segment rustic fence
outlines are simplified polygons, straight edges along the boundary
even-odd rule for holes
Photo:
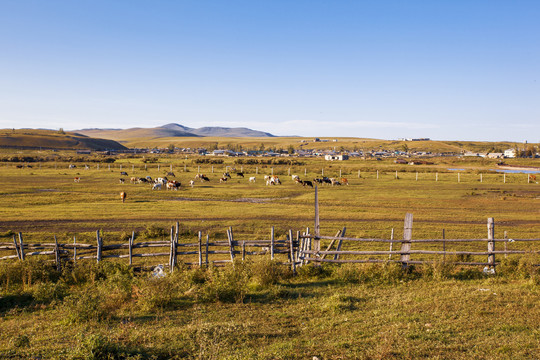
[[[73,243],[59,243],[54,235],[54,243],[26,243],[21,233],[13,237],[13,243],[0,243],[0,251],[14,253],[0,257],[0,260],[17,259],[23,261],[30,256],[49,256],[59,269],[68,261],[94,260],[100,262],[106,259],[124,259],[132,266],[135,258],[159,257],[167,259],[167,264],[171,272],[179,263],[179,257],[186,266],[221,266],[227,263],[233,263],[237,258],[243,261],[249,256],[265,255],[274,260],[276,255],[280,254],[279,260],[290,267],[295,273],[297,267],[311,262],[316,264],[327,263],[380,263],[397,262],[405,266],[428,263],[443,262],[456,265],[477,266],[485,266],[492,272],[499,263],[495,256],[510,256],[530,254],[540,254],[540,250],[531,249],[530,245],[540,241],[540,238],[528,239],[510,239],[504,234],[503,238],[495,239],[495,222],[493,218],[487,219],[487,237],[482,239],[446,239],[443,231],[443,239],[413,239],[413,214],[406,213],[402,240],[394,239],[393,228],[389,239],[363,238],[346,237],[346,228],[339,230],[335,236],[319,236],[316,222],[315,234],[310,234],[309,228],[304,232],[289,230],[286,239],[277,240],[272,226],[269,239],[247,240],[237,240],[231,227],[226,230],[227,240],[210,240],[209,235],[204,236],[200,231],[193,242],[180,242],[179,224],[170,228],[170,240],[137,242],[133,233],[126,243],[116,243],[105,245],[102,235],[96,231],[96,244],[77,243],[75,237]],[[153,249],[157,251],[137,252],[138,249]],[[324,243],[325,249],[321,248]]]
[[[109,259],[126,259],[129,265],[133,265],[134,258],[142,258],[155,257],[168,258],[168,266],[172,272],[177,265],[179,257],[184,257],[183,264],[190,266],[218,266],[228,263],[233,263],[238,255],[244,261],[247,256],[260,255],[268,255],[273,261],[276,255],[281,254],[286,255],[287,259],[285,263],[295,268],[295,261],[290,261],[297,258],[298,247],[297,249],[298,240],[293,239],[291,230],[285,240],[276,239],[274,227],[271,228],[269,239],[249,240],[235,240],[233,231],[230,227],[226,230],[227,240],[223,241],[216,240],[210,241],[209,235],[203,236],[202,232],[198,232],[197,239],[193,242],[180,242],[179,223],[171,227],[170,240],[137,242],[133,233],[126,243],[116,243],[105,245],[100,231],[96,231],[96,244],[77,243],[75,237],[73,243],[59,243],[55,235],[53,243],[28,243],[24,241],[22,232],[13,236],[13,242],[0,243],[0,252],[13,252],[12,255],[1,256],[0,260],[15,259],[23,261],[30,256],[46,256],[51,257],[59,271],[66,261],[78,262],[77,261],[93,259],[99,262]],[[135,251],[139,249],[152,249],[157,250],[142,253]]]
[[[502,256],[506,258],[511,255],[540,254],[540,250],[520,249],[520,244],[533,244],[540,241],[540,238],[530,239],[512,239],[508,238],[505,231],[504,238],[495,239],[495,222],[493,218],[488,218],[487,225],[487,237],[482,239],[445,239],[443,231],[443,239],[413,239],[412,233],[413,223],[413,214],[407,213],[405,218],[403,236],[403,240],[397,240],[393,238],[394,231],[392,231],[390,239],[360,238],[346,237],[346,227],[339,231],[335,236],[324,236],[309,234],[309,230],[299,236],[299,257],[300,265],[310,262],[321,263],[378,263],[397,262],[407,266],[411,264],[419,264],[439,262],[448,262],[456,265],[485,266],[491,271],[500,263],[495,256]],[[388,249],[364,250],[361,248],[378,243],[380,249],[385,243],[389,245]],[[466,244],[473,248],[465,250],[452,248],[448,249],[449,244]],[[321,249],[321,240],[331,241],[325,250]],[[495,248],[497,243],[503,244],[504,249],[500,250]],[[429,248],[416,248],[420,245],[428,245]],[[353,250],[344,250],[345,244]],[[515,248],[510,251],[509,244]],[[477,258],[484,258],[484,260],[473,260]],[[394,250],[394,245],[400,248]]]

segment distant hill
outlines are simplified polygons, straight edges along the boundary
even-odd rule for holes
[[[30,149],[79,149],[102,150],[117,150],[128,149],[114,140],[90,137],[76,132],[60,132],[56,130],[30,129],[20,129],[16,130],[10,129],[0,129],[0,148],[7,148]]]
[[[177,137],[275,137],[272,134],[247,128],[210,127],[190,128],[179,124],[171,123],[159,127],[151,128],[108,129],[87,129],[77,130],[77,132],[88,136],[110,139],[118,141],[130,141],[143,138],[150,139]]]

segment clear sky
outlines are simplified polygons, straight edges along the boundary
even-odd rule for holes
[[[368,137],[388,139],[407,137],[426,137],[443,140],[479,140],[540,141],[540,0],[394,0],[265,0],[227,1],[197,0],[0,0],[0,127],[57,129],[154,127],[174,122],[191,127],[213,126],[246,127],[279,135]]]

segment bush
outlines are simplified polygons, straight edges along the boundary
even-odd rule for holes
[[[71,295],[65,298],[64,303],[67,310],[67,320],[74,323],[80,323],[88,321],[101,321],[106,319],[112,315],[109,311],[104,302],[106,295],[99,286],[89,285],[77,290]]]
[[[253,279],[258,285],[265,286],[278,283],[279,281],[291,278],[292,276],[292,272],[289,267],[280,263],[280,262],[267,259],[263,259],[257,261],[257,260],[250,264],[252,271],[252,275]]]
[[[56,270],[55,266],[43,260],[31,258],[24,261],[14,261],[16,262],[7,261],[0,263],[0,282],[2,288],[21,289],[27,286],[31,286],[34,284],[44,283],[58,280],[61,274]]]
[[[199,296],[202,301],[209,302],[213,302],[217,301],[224,302],[243,302],[247,291],[247,286],[250,276],[248,268],[240,262],[235,262],[234,267],[230,267],[220,270],[212,267],[208,273],[207,280],[201,288],[200,291]]]
[[[41,303],[50,303],[63,300],[69,293],[69,290],[65,283],[61,282],[54,283],[40,283],[34,288],[32,293],[34,301]]]
[[[143,236],[147,238],[162,238],[168,236],[168,234],[166,230],[156,225],[152,224],[153,225],[148,226],[142,233]]]

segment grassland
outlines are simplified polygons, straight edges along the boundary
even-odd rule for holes
[[[34,263],[21,264],[3,262],[0,271],[0,358],[97,358],[312,359],[313,355],[325,359],[455,358],[460,359],[526,359],[539,357],[539,281],[537,268],[530,266],[531,258],[518,258],[501,264],[501,271],[494,277],[483,276],[479,269],[446,268],[436,264],[404,272],[394,265],[366,266],[306,267],[294,278],[285,270],[259,260],[218,272],[182,269],[161,280],[134,275],[124,266],[82,264],[61,274]],[[271,225],[282,238],[288,229],[299,230],[314,226],[313,190],[293,183],[287,173],[310,179],[323,175],[338,177],[340,172],[349,179],[350,186],[320,186],[321,234],[332,235],[345,225],[349,236],[387,238],[393,227],[399,239],[406,211],[414,214],[413,238],[439,238],[444,228],[447,238],[485,238],[487,217],[495,217],[497,238],[505,231],[513,238],[538,238],[540,233],[540,188],[523,174],[508,174],[503,184],[503,175],[493,172],[495,161],[436,158],[433,165],[397,165],[390,161],[354,160],[337,164],[302,158],[295,164],[235,164],[233,159],[226,159],[223,164],[196,164],[197,158],[167,156],[151,158],[121,156],[113,164],[89,162],[90,170],[84,170],[84,160],[71,170],[67,161],[32,163],[33,167],[16,168],[14,163],[0,163],[0,236],[0,241],[10,241],[12,232],[23,231],[28,242],[38,242],[56,235],[63,242],[77,235],[78,241],[94,243],[95,230],[103,229],[106,241],[118,241],[124,234],[135,230],[141,238],[150,226],[166,228],[178,220],[187,240],[196,231],[222,237],[227,226],[233,226],[237,238],[268,237]],[[183,186],[179,191],[152,191],[149,185],[128,183],[131,176],[161,176],[172,169]],[[217,181],[228,165],[244,171],[246,178],[234,177],[223,185]],[[261,176],[274,172],[284,181],[282,186],[265,186]],[[200,168],[212,181],[186,186]],[[125,184],[119,184],[120,167],[129,173]],[[513,164],[536,165],[535,160],[517,160]],[[121,190],[129,194],[123,205],[118,195]],[[257,176],[256,184],[249,184],[248,176]]]

